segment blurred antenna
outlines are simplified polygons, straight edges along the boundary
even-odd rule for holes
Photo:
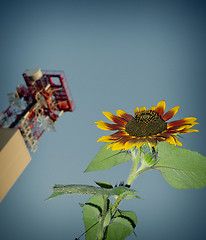
[[[14,93],[8,94],[8,97],[10,105],[0,116],[0,202],[23,171],[25,167],[31,159],[30,155],[25,153],[27,150],[24,145],[26,144],[27,148],[32,152],[37,151],[37,145],[44,132],[48,129],[55,129],[54,125],[62,114],[65,112],[72,112],[74,109],[74,105],[70,91],[63,71],[56,71],[42,70],[39,68],[32,68],[34,69],[24,71],[22,75],[25,81],[26,85],[19,84]],[[18,162],[18,168],[23,169],[16,176],[14,166],[11,172],[11,168],[13,160],[18,155],[14,150],[22,152],[22,160],[26,156],[30,156],[25,163],[21,165],[21,159],[16,159],[15,163]],[[18,134],[18,139],[23,138],[24,144],[16,149],[14,145]],[[10,157],[9,153],[14,153]],[[18,142],[22,142],[19,139]],[[21,134],[15,133],[20,132]]]

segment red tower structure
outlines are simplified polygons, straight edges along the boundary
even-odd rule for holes
[[[15,92],[11,94],[8,94],[10,105],[0,116],[0,202],[1,202],[31,160],[31,157],[28,149],[32,152],[36,151],[38,142],[45,130],[50,128],[54,129],[54,125],[63,112],[74,111],[74,106],[69,88],[68,88],[65,75],[63,71],[41,71],[38,67],[24,72],[22,73],[23,77],[25,81],[26,85],[19,84]]]
[[[26,85],[19,84],[17,87],[16,92],[8,95],[10,106],[4,111],[0,117],[0,127],[5,128],[15,128],[19,129],[27,146],[31,152],[35,152],[37,148],[37,144],[40,138],[47,128],[54,128],[54,125],[63,112],[74,111],[74,106],[71,94],[67,85],[66,79],[65,75],[63,71],[45,71],[35,68],[30,70],[24,71],[22,75],[25,81]]]

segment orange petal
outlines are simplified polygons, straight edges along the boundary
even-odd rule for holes
[[[125,126],[127,122],[126,120],[125,122],[125,120],[121,118],[116,116],[113,114],[109,112],[103,111],[102,113],[110,120],[113,122],[118,124],[119,125]]]
[[[165,110],[166,104],[164,100],[162,101],[160,101],[157,105],[156,109],[154,110],[159,114],[157,115],[162,116]]]
[[[117,110],[116,112],[119,117],[122,118],[128,122],[129,121],[133,118],[133,116],[129,114],[124,111],[120,110]]]
[[[175,107],[174,107],[167,112],[162,116],[162,119],[165,121],[167,121],[173,117],[178,111],[180,107],[181,106],[177,106]]]

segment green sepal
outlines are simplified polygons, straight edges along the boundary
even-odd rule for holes
[[[161,142],[157,144],[156,150],[158,151],[158,162],[152,168],[159,170],[168,183],[173,187],[179,189],[198,189],[202,188],[206,186],[206,157],[202,155],[197,152],[182,148],[177,147],[166,142]]]
[[[105,181],[103,182],[96,182],[95,180],[95,183],[99,186],[103,188],[110,189],[114,187],[109,183]]]
[[[148,153],[143,153],[144,155],[144,159],[147,164],[147,166],[153,166],[156,162],[157,161],[156,154],[150,153],[152,152],[146,152]]]
[[[112,168],[112,167],[121,163],[129,161],[131,159],[131,155],[130,152],[123,150],[112,151],[112,149],[107,149],[107,146],[111,143],[105,143],[95,157],[88,166],[85,172],[103,170],[107,169]]]

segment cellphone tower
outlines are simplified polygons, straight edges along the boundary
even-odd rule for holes
[[[0,115],[0,201],[1,201],[27,165],[31,158],[27,149],[28,148],[31,152],[35,152],[39,141],[44,132],[48,129],[55,129],[54,125],[63,112],[71,112],[74,110],[74,106],[71,94],[68,87],[65,75],[63,71],[44,71],[38,68],[32,68],[34,69],[24,71],[22,75],[25,81],[26,85],[19,84],[14,93],[8,95],[10,106]],[[13,160],[17,158],[19,152],[20,161]],[[16,164],[18,165],[11,170],[11,166],[13,166]],[[20,169],[17,175],[15,169]],[[25,155],[27,159],[22,163]],[[21,143],[21,146],[17,145]],[[7,181],[12,179],[12,181]]]

